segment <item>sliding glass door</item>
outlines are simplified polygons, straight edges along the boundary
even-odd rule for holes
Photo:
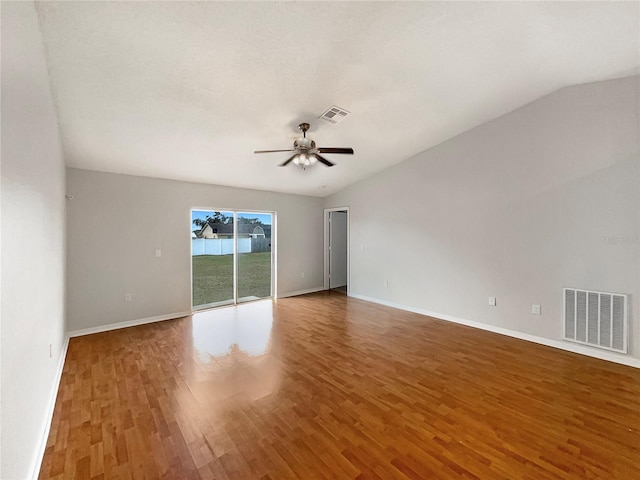
[[[192,304],[194,309],[200,309],[270,297],[272,293],[273,262],[272,257],[272,230],[274,215],[270,213],[208,210],[195,210],[191,210],[192,233]]]

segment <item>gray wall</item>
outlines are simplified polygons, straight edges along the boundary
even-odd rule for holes
[[[639,222],[639,77],[568,87],[458,136],[326,199],[325,207],[350,206],[351,293],[357,295],[478,322],[552,340],[561,340],[562,286],[566,286],[630,294],[631,354],[640,359]],[[531,304],[542,304],[542,316],[531,315]],[[628,237],[622,244],[607,243],[610,237]],[[487,296],[497,296],[497,307],[488,306]]]
[[[65,196],[65,175],[56,117],[50,92],[43,47],[33,2],[3,2],[1,16],[1,105],[2,162],[1,167],[1,349],[1,446],[0,479],[24,479],[33,474],[39,460],[39,448],[49,412],[49,403],[57,388],[57,375],[64,344]]]
[[[277,212],[277,295],[315,288],[323,286],[323,199],[318,198],[106,173],[69,168],[67,172],[68,192],[74,198],[68,202],[68,327],[72,331],[187,311],[191,308],[190,287],[191,207]],[[132,293],[133,302],[124,302],[124,293]],[[158,259],[154,255],[155,249],[161,249],[163,255]]]

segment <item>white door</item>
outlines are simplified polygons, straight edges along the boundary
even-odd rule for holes
[[[335,288],[347,285],[347,213],[344,211],[331,211],[329,214],[329,288]]]

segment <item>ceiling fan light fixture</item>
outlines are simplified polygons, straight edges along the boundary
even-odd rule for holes
[[[313,155],[305,153],[300,153],[293,158],[293,163],[298,166],[303,170],[316,164],[318,159]]]

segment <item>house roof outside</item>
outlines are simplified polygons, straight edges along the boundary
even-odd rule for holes
[[[248,235],[264,233],[266,238],[271,238],[271,225],[261,225],[240,223],[238,226],[238,235]],[[207,223],[202,228],[193,231],[197,237],[201,237],[207,227],[211,227],[213,229],[213,233],[220,235],[233,235],[234,229],[233,224],[211,223]],[[264,232],[255,232],[256,227],[260,227]]]

